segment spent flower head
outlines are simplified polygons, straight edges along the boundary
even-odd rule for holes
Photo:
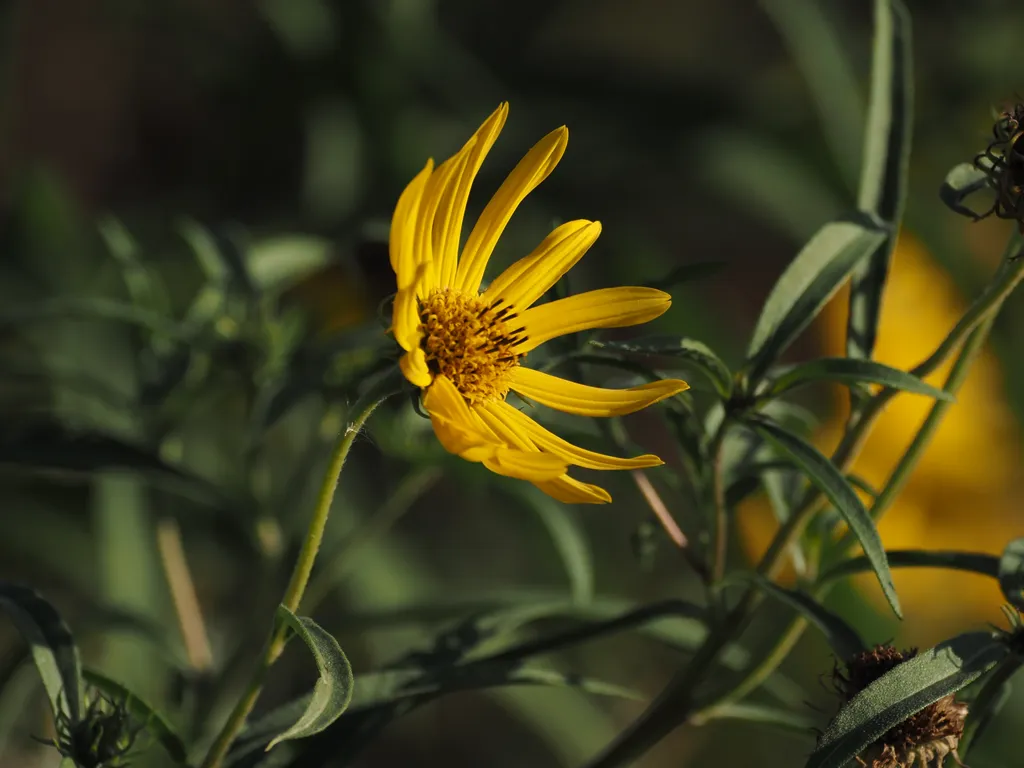
[[[662,464],[656,455],[622,458],[592,452],[566,442],[505,400],[511,390],[531,401],[575,415],[607,418],[632,413],[688,388],[684,381],[664,380],[616,391],[572,382],[523,365],[523,360],[534,348],[555,337],[590,329],[632,326],[654,319],[670,308],[671,296],[654,288],[622,287],[596,290],[540,304],[538,300],[587,252],[601,232],[600,222],[573,220],[558,227],[534,249],[481,289],[488,261],[511,216],[522,200],[552,172],[565,151],[568,133],[565,126],[550,132],[527,153],[487,204],[460,250],[460,239],[470,190],[479,168],[504,125],[509,108],[503,103],[455,155],[435,169],[431,160],[411,182],[398,200],[391,224],[389,257],[398,282],[392,320],[393,335],[405,352],[400,365],[406,378],[422,390],[422,401],[439,441],[448,451],[502,475],[527,480],[558,500],[577,503],[606,503],[611,497],[604,489],[569,477],[569,466],[602,470],[637,469]]]
[[[964,728],[967,705],[948,695],[931,704],[890,729],[869,746],[857,759],[860,764],[869,768],[942,768],[947,757],[951,757],[958,765],[962,765],[957,750]],[[856,655],[846,662],[844,672],[836,665],[832,675],[833,686],[845,705],[870,684],[895,667],[916,656],[917,648],[900,651],[890,645],[877,645],[872,649]]]
[[[93,688],[90,692],[89,704],[80,720],[75,721],[62,708],[57,714],[55,723],[56,737],[52,740],[39,740],[55,747],[63,757],[70,759],[77,768],[126,768],[129,764],[127,760],[145,726],[136,722],[128,709],[126,701],[115,699]]]

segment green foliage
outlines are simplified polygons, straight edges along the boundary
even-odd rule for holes
[[[266,747],[268,751],[275,745],[287,740],[304,738],[322,731],[341,716],[351,703],[355,684],[352,668],[336,639],[312,620],[305,617],[297,617],[283,605],[278,608],[277,620],[288,626],[306,645],[315,659],[319,673],[319,677],[306,707],[292,725],[275,736]]]
[[[481,765],[505,747],[487,705],[497,703],[516,730],[511,763],[617,768],[632,764],[680,725],[822,733],[807,768],[841,767],[870,748],[886,731],[952,693],[970,703],[959,754],[994,739],[1012,713],[1011,677],[1020,669],[1022,628],[960,634],[893,668],[843,704],[829,723],[805,705],[826,666],[797,644],[807,624],[842,661],[894,635],[892,618],[834,602],[832,591],[844,578],[872,573],[897,620],[903,618],[894,569],[941,569],[996,580],[1010,605],[1024,610],[1024,538],[1001,554],[935,548],[885,549],[877,524],[906,483],[993,328],[997,334],[1018,324],[995,322],[1024,273],[1017,233],[987,284],[975,265],[978,297],[924,362],[909,370],[872,360],[897,236],[928,205],[908,194],[914,117],[928,116],[926,143],[957,123],[915,106],[910,14],[899,0],[875,0],[869,84],[846,37],[856,27],[810,0],[760,2],[792,59],[822,129],[821,146],[795,133],[803,121],[791,90],[792,72],[742,72],[749,96],[729,114],[728,99],[687,91],[696,112],[724,114],[682,126],[659,107],[680,95],[622,93],[606,82],[596,89],[604,113],[632,114],[666,159],[665,147],[685,145],[708,176],[708,188],[731,197],[714,236],[736,237],[755,257],[682,262],[645,235],[652,215],[646,200],[635,222],[624,195],[601,216],[619,240],[604,238],[591,269],[621,269],[631,283],[675,294],[655,336],[570,333],[523,362],[588,385],[613,388],[650,384],[679,373],[691,386],[638,416],[598,420],[559,415],[524,399],[508,401],[579,447],[617,456],[656,452],[665,465],[606,472],[616,503],[607,513],[573,508],[517,478],[498,477],[441,446],[415,387],[405,383],[390,328],[396,288],[385,235],[394,199],[428,155],[442,157],[470,118],[437,106],[472,102],[462,89],[487,93],[541,88],[535,71],[494,83],[423,3],[261,2],[255,11],[287,63],[289,98],[277,116],[304,139],[301,189],[271,187],[283,201],[238,222],[214,208],[164,201],[156,222],[130,208],[92,223],[51,175],[34,172],[12,186],[10,252],[25,262],[0,277],[0,462],[9,494],[0,558],[24,580],[54,585],[88,664],[55,607],[31,588],[0,583],[0,604],[29,651],[53,712],[54,743],[68,755],[84,745],[141,764],[200,768],[320,768],[372,761],[400,719],[451,696],[452,730]],[[619,193],[603,185],[634,159],[614,114],[605,125],[582,88],[572,106],[593,151],[550,195],[579,187],[601,198]],[[895,396],[931,398],[934,406],[889,475],[879,478],[855,462],[878,417]],[[36,725],[20,659],[0,659],[0,759]],[[843,290],[850,289],[844,357],[815,357],[800,337]],[[503,236],[494,259],[520,258],[555,212],[534,198]],[[980,219],[966,201],[993,181],[974,164],[960,163],[945,177],[938,199],[957,213]],[[825,452],[817,385],[844,385],[850,406],[833,449]],[[744,536],[746,502],[764,495],[779,525],[756,557]],[[720,297],[751,296],[754,263],[779,273],[761,308],[720,311]],[[766,233],[728,231],[744,207],[791,238],[783,267]],[[703,187],[683,183],[672,206],[686,227],[701,218]],[[226,177],[278,157],[259,144]],[[282,653],[297,635],[315,661],[315,684],[300,653]],[[648,702],[629,726],[611,701]],[[544,709],[507,691],[528,688],[546,696]],[[356,72],[346,99],[322,95]],[[409,717],[410,741],[434,726]],[[944,385],[923,380],[956,360]],[[558,3],[535,26],[557,29]],[[643,530],[642,553],[631,551],[629,536]],[[545,92],[563,105],[566,81]]]
[[[823,734],[818,745],[807,761],[805,768],[841,768],[879,737],[894,726],[942,698],[962,689],[991,669],[1006,655],[1006,649],[988,633],[978,632],[960,635],[936,646],[897,666],[870,684],[843,707]]]
[[[67,625],[53,606],[32,589],[19,585],[0,582],[0,603],[29,646],[34,663],[45,688],[55,718],[64,712],[74,722],[82,717],[84,693],[80,658],[78,649]]]

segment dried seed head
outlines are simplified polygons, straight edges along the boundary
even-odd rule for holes
[[[957,750],[964,727],[967,705],[956,701],[952,694],[931,704],[892,728],[870,745],[857,759],[860,764],[869,768],[941,768],[950,755],[958,765],[962,765]],[[845,665],[845,672],[840,670],[838,662],[832,676],[833,685],[844,705],[875,680],[900,664],[916,656],[917,649],[898,650],[890,645],[879,645],[874,648],[851,658]]]

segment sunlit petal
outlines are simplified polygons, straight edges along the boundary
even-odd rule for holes
[[[513,213],[523,199],[549,175],[563,155],[567,143],[568,131],[564,126],[550,133],[534,146],[510,174],[483,211],[468,238],[458,266],[455,287],[467,293],[474,294],[478,292],[487,264],[496,244]]]
[[[532,307],[521,314],[516,322],[524,328],[527,339],[518,346],[519,351],[526,352],[555,337],[588,329],[626,327],[647,322],[663,314],[671,305],[671,295],[657,289],[637,287],[617,287],[592,291]]]
[[[389,239],[390,262],[397,279],[399,289],[407,286],[414,278],[416,273],[417,259],[414,242],[420,202],[427,182],[433,171],[433,160],[428,160],[425,166],[406,187],[399,199],[392,218]]]
[[[409,382],[418,387],[425,388],[432,383],[433,377],[428,368],[424,351],[418,347],[414,347],[399,359],[399,366],[404,376]]]
[[[457,270],[459,245],[466,208],[472,185],[485,158],[504,126],[508,113],[508,102],[503,102],[488,118],[477,131],[466,146],[471,148],[466,161],[456,181],[450,187],[451,201],[450,206],[451,214],[446,220],[446,226],[439,234],[435,248],[435,253],[439,254],[438,281],[440,287],[454,286]]]
[[[576,480],[565,475],[554,480],[534,483],[540,490],[559,501],[566,503],[593,504],[601,504],[610,503],[612,499],[611,495],[601,487]]]
[[[571,464],[585,468],[604,470],[614,470],[646,468],[660,465],[664,463],[659,457],[652,455],[643,455],[633,458],[621,458],[593,452],[571,444],[548,430],[527,415],[505,402],[491,404],[485,409],[490,416],[501,424],[507,432],[519,435],[539,450],[543,450],[556,455]]]
[[[506,306],[511,306],[520,312],[528,308],[577,263],[597,239],[601,231],[601,223],[584,220],[566,222],[551,232],[532,253],[512,265],[493,281],[483,295],[486,302],[492,302],[500,298]]]
[[[608,389],[584,385],[529,368],[518,367],[511,373],[511,385],[514,390],[530,400],[565,412],[583,416],[598,417],[622,416],[645,408],[689,388],[687,383],[680,380],[663,380],[623,389]]]

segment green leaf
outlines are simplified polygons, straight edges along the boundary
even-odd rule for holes
[[[800,334],[842,285],[858,263],[877,249],[887,236],[886,230],[866,220],[862,221],[842,220],[827,223],[812,237],[777,281],[763,307],[748,348],[748,367],[750,377],[755,383]]]
[[[1001,589],[1008,602],[1019,610],[1024,610],[1024,538],[1018,538],[1007,545],[1003,552],[998,564],[998,577]]]
[[[858,264],[852,276],[847,331],[847,356],[857,358],[871,358],[876,343],[883,293],[905,203],[913,118],[913,79],[909,13],[899,0],[876,0],[873,67],[858,205],[861,211],[877,217],[889,226],[889,235],[864,262]]]
[[[843,619],[826,608],[810,595],[801,591],[784,588],[766,579],[746,574],[756,583],[757,587],[770,596],[786,604],[801,614],[822,632],[837,656],[846,659],[865,651],[866,647],[856,630]]]
[[[834,381],[849,385],[866,384],[877,384],[894,389],[947,401],[955,400],[951,394],[930,385],[910,373],[875,361],[851,358],[822,358],[795,366],[785,371],[774,380],[771,390],[776,395],[789,390],[819,381]]]
[[[762,418],[753,418],[748,421],[751,428],[792,460],[824,494],[843,518],[859,542],[871,564],[886,598],[895,614],[902,617],[898,599],[881,540],[873,520],[856,493],[836,467],[813,446],[801,438]]]
[[[999,664],[985,679],[971,701],[959,747],[960,758],[965,757],[970,751],[976,740],[981,736],[1009,699],[1012,692],[1010,682],[1011,678],[1019,671],[1024,661],[1016,653],[1002,660]]]
[[[80,657],[70,630],[55,608],[35,591],[27,587],[0,581],[0,604],[28,644],[39,675],[46,690],[55,719],[62,712],[74,723],[82,717],[83,687]]]
[[[817,723],[814,719],[804,714],[779,707],[746,703],[729,704],[719,708],[715,708],[711,714],[711,719],[718,720],[726,719],[739,720],[766,725],[787,730],[798,732],[810,737]]]
[[[536,512],[547,531],[559,555],[568,576],[570,589],[574,601],[581,603],[589,602],[594,596],[594,565],[585,529],[573,509],[556,501],[533,487],[520,482],[508,486],[516,496],[523,500]]]
[[[989,178],[986,172],[971,163],[961,163],[951,169],[945,178],[939,190],[940,199],[952,210],[958,214],[967,216],[974,220],[979,220],[980,216],[969,208],[963,205],[963,201],[972,194],[989,186]]]
[[[725,262],[717,261],[703,261],[690,264],[685,264],[675,268],[662,278],[645,283],[644,286],[663,290],[667,290],[678,285],[703,279],[719,273],[729,264]]]
[[[709,188],[726,199],[732,208],[785,233],[795,242],[802,242],[811,236],[820,223],[835,219],[849,208],[849,203],[823,178],[819,168],[798,151],[785,146],[767,134],[728,124],[718,124],[694,137],[690,155],[700,163],[699,173]]]
[[[38,418],[22,423],[19,419],[7,414],[4,433],[0,436],[0,466],[27,472],[75,476],[126,470],[140,473],[155,483],[201,501],[221,505],[227,503],[222,493],[215,485],[204,479],[168,463],[144,447],[115,435],[92,429],[74,429],[54,420]]]
[[[292,234],[267,238],[251,245],[246,254],[248,270],[254,282],[261,290],[273,293],[282,292],[322,269],[330,262],[333,246],[329,240],[316,236]]]
[[[896,550],[887,550],[886,555],[890,568],[916,567],[939,568],[971,572],[996,578],[999,570],[999,559],[989,554],[954,551]],[[873,568],[866,556],[858,556],[836,564],[822,572],[817,580],[820,585],[848,576],[869,571]]]
[[[841,768],[891,728],[940,699],[965,687],[997,664],[1009,652],[1005,646],[986,632],[966,633],[940,644],[897,666],[870,684],[842,708],[827,728],[804,768]]]
[[[277,620],[289,626],[305,643],[314,656],[320,675],[308,704],[301,716],[286,730],[275,737],[267,746],[267,751],[282,741],[307,737],[322,731],[334,722],[348,707],[353,698],[354,678],[350,663],[335,638],[308,617],[299,617],[282,605],[277,610]]]
[[[832,157],[849,189],[856,184],[858,172],[858,157],[851,149],[862,144],[864,111],[859,82],[849,57],[844,53],[844,43],[837,24],[829,18],[823,5],[815,0],[761,0],[760,5],[773,22],[807,85]]]
[[[732,373],[726,364],[706,345],[697,340],[683,337],[672,337],[660,336],[626,341],[589,341],[592,346],[615,352],[677,358],[690,363],[708,378],[721,398],[726,399],[730,396],[732,389]]]
[[[185,764],[187,760],[187,751],[183,742],[173,727],[164,716],[120,683],[94,670],[86,668],[83,673],[84,680],[117,701],[123,702],[127,710],[139,723],[144,725],[148,733],[155,737],[171,758],[179,764]]]

